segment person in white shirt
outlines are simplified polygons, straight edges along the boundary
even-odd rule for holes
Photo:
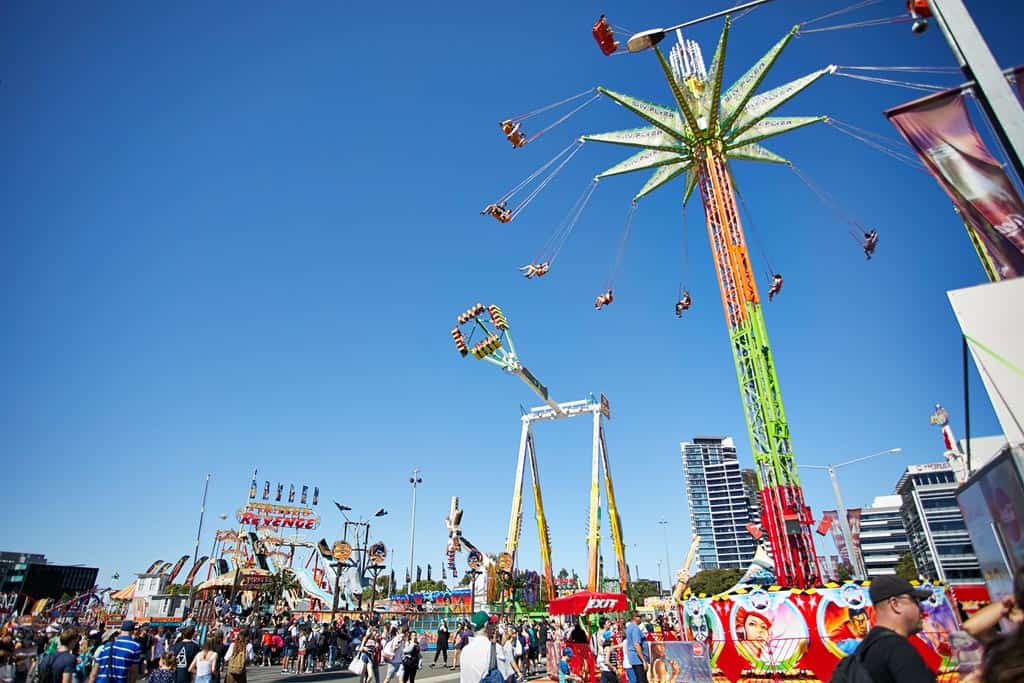
[[[517,635],[513,629],[506,629],[500,639],[501,644],[496,653],[498,667],[504,681],[509,682],[513,676],[519,676],[519,678],[524,679],[520,668],[516,661],[514,646],[517,639]]]
[[[462,650],[460,662],[460,683],[481,683],[482,679],[489,673],[490,668],[491,648],[497,625],[497,620],[492,618],[485,611],[478,611],[471,617],[471,625],[475,634]]]
[[[398,681],[402,665],[402,654],[406,639],[404,634],[399,632],[397,628],[392,627],[391,632],[391,636],[388,640],[382,651],[382,661],[388,666],[383,683],[389,683],[393,678]]]

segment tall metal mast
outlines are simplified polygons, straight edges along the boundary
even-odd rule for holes
[[[722,95],[721,91],[723,67],[730,22],[727,18],[708,74],[696,42],[684,40],[672,50],[671,65],[659,49],[654,48],[678,109],[671,109],[600,88],[603,94],[648,122],[650,127],[584,136],[584,139],[641,148],[640,152],[596,176],[600,178],[643,169],[657,169],[634,198],[634,202],[685,172],[684,204],[697,188],[702,202],[759,483],[764,513],[762,523],[770,538],[777,579],[781,585],[802,586],[814,584],[820,577],[813,542],[811,513],[806,504],[798,476],[775,366],[728,164],[730,158],[783,164],[789,162],[758,144],[762,140],[825,119],[821,117],[767,117],[771,112],[822,76],[835,70],[831,66],[755,96],[754,92],[797,29],[793,28]]]

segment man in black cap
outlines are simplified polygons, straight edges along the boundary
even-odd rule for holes
[[[875,609],[875,625],[850,657],[859,657],[863,667],[875,683],[936,683],[936,677],[909,641],[909,637],[921,630],[922,609],[919,602],[932,596],[931,589],[914,588],[907,580],[895,575],[887,575],[872,579],[869,594]]]

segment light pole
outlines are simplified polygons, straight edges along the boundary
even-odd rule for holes
[[[729,14],[758,6],[771,0],[755,0],[749,2],[675,25],[668,28],[658,28],[646,30],[635,34],[627,40],[627,50],[633,53],[640,52],[650,48],[663,40],[667,33]]]
[[[415,537],[416,507],[416,493],[418,485],[422,483],[421,472],[419,468],[414,468],[408,482],[412,485],[412,509],[411,520],[410,543],[408,571],[409,580],[406,592],[411,594],[411,587],[413,566]]]
[[[209,483],[212,474],[208,473],[205,478],[204,491],[202,498],[199,521],[197,530],[197,534],[195,542],[194,551],[193,566],[198,560],[198,555],[205,512]],[[190,613],[193,605],[194,597],[194,588],[190,584],[189,589],[188,604]]]
[[[669,555],[667,535],[667,531],[668,521],[663,519],[658,521],[658,524],[662,527],[663,535],[665,558],[665,567],[667,580],[665,586],[668,587],[671,583],[671,565],[669,559]],[[659,583],[661,579],[660,570],[659,571]]]
[[[816,465],[801,465],[808,469],[826,470],[829,474],[836,500],[838,521],[842,532],[844,541],[847,546],[855,578],[861,579],[866,578],[866,572],[859,548],[854,546],[847,516],[847,512],[841,497],[836,471],[838,468],[857,463],[884,455],[900,453],[903,448],[892,448],[869,455],[856,458],[836,464],[822,466]]]

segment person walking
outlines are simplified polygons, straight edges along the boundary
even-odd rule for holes
[[[392,627],[388,638],[382,650],[382,662],[387,667],[384,679],[384,683],[389,683],[393,679],[397,680],[403,664],[403,652],[407,639],[406,634],[399,632],[397,628]]]
[[[447,657],[450,634],[445,620],[442,620],[439,626],[436,637],[436,644],[435,655],[431,667],[435,666],[439,657],[442,657],[443,665],[447,667],[448,663],[448,657]]]
[[[497,620],[484,611],[478,611],[472,616],[471,624],[475,634],[461,650],[460,669],[460,683],[481,683],[485,677],[490,678],[489,673],[497,668],[496,650],[497,646],[494,640],[497,624]]]
[[[194,678],[194,683],[212,683],[213,677],[213,671],[215,670],[218,656],[216,648],[218,639],[212,635],[205,640],[200,652],[193,659],[189,667],[189,671]]]
[[[246,669],[248,661],[251,657],[251,645],[246,631],[240,630],[235,639],[228,648],[225,656],[227,675],[226,679],[227,683],[246,683],[247,679]]]
[[[182,629],[180,633],[180,640],[173,645],[172,652],[175,657],[175,683],[191,683],[192,675],[190,668],[193,660],[199,653],[201,647],[194,641],[195,627],[190,625]]]
[[[141,649],[139,645],[131,636],[135,627],[134,621],[126,620],[122,625],[119,635],[99,648],[95,656],[93,668],[89,678],[89,683],[135,683],[138,678],[141,655]]]
[[[930,588],[914,588],[905,578],[893,574],[872,578],[869,593],[875,612],[875,625],[856,649],[836,667],[832,677],[832,681],[843,681],[849,678],[851,669],[855,667],[863,669],[874,683],[935,683],[937,678],[908,639],[921,630],[922,612],[920,602],[933,594]]]
[[[630,683],[647,683],[646,670],[649,661],[645,656],[643,646],[646,640],[645,634],[640,627],[641,616],[638,612],[634,612],[626,627],[625,651],[628,678]]]
[[[420,666],[421,658],[421,649],[416,631],[409,630],[401,656],[401,662],[403,674],[402,683],[415,683],[416,674]]]
[[[374,683],[380,683],[379,658],[381,649],[376,629],[371,627],[366,631],[358,650],[358,655],[364,663],[364,669],[360,679],[360,683],[367,683],[371,675],[373,679]]]

